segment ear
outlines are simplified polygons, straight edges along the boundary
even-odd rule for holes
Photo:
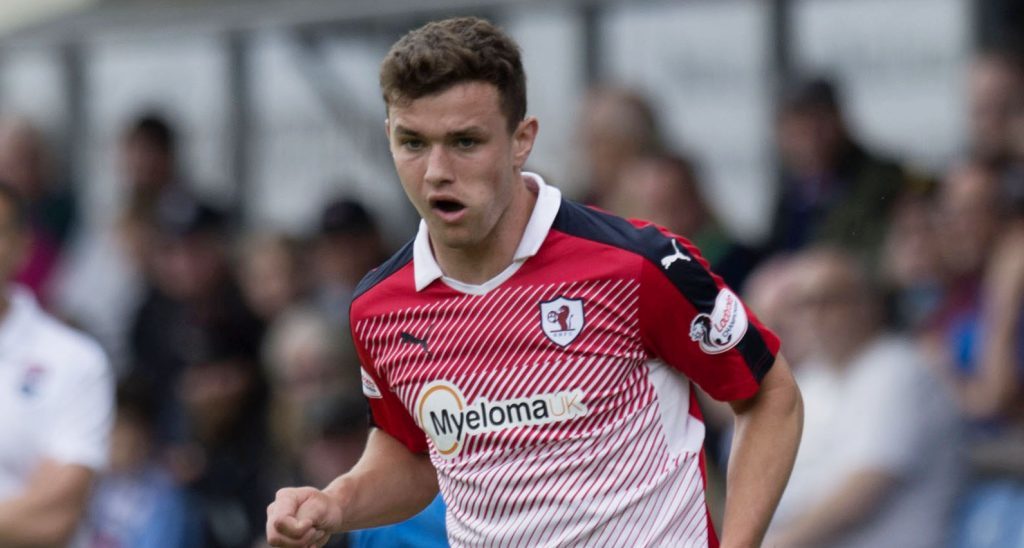
[[[539,124],[536,118],[531,116],[520,122],[513,135],[513,157],[515,170],[519,171],[523,168],[532,150],[539,128]]]
[[[385,118],[384,124],[385,134],[388,141],[389,143],[390,141],[390,122],[389,118]]]

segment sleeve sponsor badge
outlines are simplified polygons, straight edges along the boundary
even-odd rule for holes
[[[366,397],[378,399],[383,398],[382,393],[373,378],[369,375],[365,369],[361,368],[361,381],[363,393]]]
[[[714,307],[710,314],[704,313],[698,314],[690,324],[690,336],[691,340],[698,343],[702,351],[708,354],[719,354],[734,348],[744,336],[748,327],[748,318],[744,307],[737,295],[728,289],[721,289],[717,296]]]

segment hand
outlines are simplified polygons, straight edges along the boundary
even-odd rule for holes
[[[284,548],[295,548],[322,547],[329,541],[331,533],[341,530],[342,508],[338,501],[320,490],[310,487],[280,489],[277,493],[276,499],[267,509],[267,524],[266,529],[269,546]]]

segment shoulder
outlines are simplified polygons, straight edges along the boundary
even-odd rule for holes
[[[357,299],[397,272],[403,267],[411,262],[413,257],[413,239],[405,244],[393,255],[378,267],[370,271],[357,285],[353,295],[353,300]]]
[[[552,229],[576,238],[608,245],[644,258],[654,263],[660,263],[662,259],[677,253],[691,260],[694,250],[685,239],[670,233],[666,230],[646,221],[628,220],[609,213],[568,200],[563,200],[561,206],[553,224]]]
[[[70,327],[43,311],[38,311],[35,317],[31,352],[37,357],[67,371],[77,377],[91,377],[107,375],[109,367],[105,352],[95,340],[81,332]]]

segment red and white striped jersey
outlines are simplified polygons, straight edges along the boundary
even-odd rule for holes
[[[429,451],[447,507],[448,534],[452,546],[713,546],[717,544],[705,503],[702,451],[704,428],[690,382],[695,382],[716,399],[733,400],[754,396],[780,345],[708,267],[686,240],[649,224],[628,221],[568,201],[538,177],[527,174],[539,197],[511,267],[481,287],[445,278],[431,253],[426,229],[361,283],[351,309],[352,331],[363,366],[363,387],[370,403],[373,422],[415,452]]]

